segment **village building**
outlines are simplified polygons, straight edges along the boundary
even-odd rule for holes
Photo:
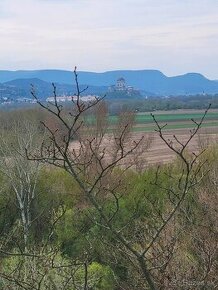
[[[116,86],[116,90],[121,91],[123,91],[127,89],[126,84],[126,82],[124,78],[119,78],[118,80],[117,78]]]
[[[133,87],[134,86],[127,85],[126,81],[123,77],[119,77],[121,78],[118,78],[115,85],[111,85],[108,89],[108,91],[112,93],[114,92],[118,92],[122,93],[122,92],[128,95],[134,94],[136,93],[140,94],[138,90]]]
[[[77,100],[77,96],[76,95],[70,96],[65,95],[61,96],[58,96],[57,95],[56,100],[59,104],[59,102],[66,102],[75,101]],[[84,95],[86,96],[81,96],[80,99],[82,102],[91,102],[97,100],[95,99],[100,97],[93,95]],[[48,102],[53,102],[55,101],[54,96],[50,97],[49,97],[45,100]]]

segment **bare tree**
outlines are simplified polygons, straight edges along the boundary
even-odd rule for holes
[[[19,211],[21,224],[22,225],[23,241],[25,251],[27,251],[30,229],[33,219],[31,215],[31,208],[36,195],[36,189],[38,176],[41,166],[38,162],[33,162],[27,159],[25,152],[25,148],[32,150],[37,147],[39,143],[37,139],[38,138],[37,126],[27,120],[14,123],[13,129],[10,133],[2,131],[0,138],[0,169],[2,173],[6,178],[13,191],[15,197],[14,201]]]
[[[175,181],[165,186],[159,178],[159,171],[156,172],[156,177],[153,184],[162,190],[166,197],[167,202],[164,211],[160,211],[155,201],[145,195],[145,198],[152,208],[152,216],[144,222],[144,227],[139,229],[140,235],[136,230],[135,218],[137,214],[137,205],[135,206],[132,216],[121,226],[115,222],[121,209],[120,203],[122,196],[119,190],[123,172],[116,176],[116,170],[137,148],[142,140],[126,142],[131,126],[127,123],[121,124],[115,135],[108,135],[107,130],[100,130],[100,134],[90,138],[85,123],[85,114],[92,108],[99,105],[101,98],[87,104],[81,100],[81,92],[78,82],[78,76],[76,70],[74,71],[77,89],[76,100],[72,99],[72,109],[67,113],[57,101],[56,90],[54,85],[54,102],[46,105],[38,99],[36,93],[32,91],[33,96],[41,107],[57,118],[63,127],[65,132],[60,141],[60,132],[43,123],[48,133],[48,139],[44,141],[40,149],[31,152],[26,147],[26,153],[29,160],[48,164],[64,169],[75,179],[87,201],[97,211],[95,216],[90,215],[90,219],[98,226],[107,231],[112,235],[123,254],[127,255],[134,267],[138,268],[141,288],[154,290],[160,288],[157,276],[168,264],[173,254],[175,242],[170,239],[171,245],[161,245],[161,240],[175,220],[187,195],[200,181],[204,177],[203,164],[199,158],[203,152],[190,154],[186,152],[189,144],[200,129],[209,108],[205,112],[200,121],[192,120],[196,127],[190,132],[190,136],[185,142],[181,142],[175,135],[171,141],[164,137],[164,129],[167,125],[161,126],[153,115],[159,136],[172,151],[177,155],[181,162],[181,173],[175,177],[172,172],[167,172],[169,179],[171,178]],[[107,204],[109,200],[113,205],[108,211]],[[135,230],[132,235],[128,234],[133,226]],[[165,256],[161,265],[159,257]],[[111,156],[109,148],[114,148]],[[165,255],[167,247],[170,255]],[[84,289],[89,289],[85,284]],[[83,131],[83,138],[80,137]],[[102,129],[102,124],[98,124]]]

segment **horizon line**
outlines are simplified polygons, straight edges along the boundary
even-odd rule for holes
[[[128,71],[136,72],[137,70],[138,72],[145,71],[156,71],[161,73],[167,77],[172,77],[183,76],[189,74],[197,74],[202,76],[208,79],[213,81],[217,81],[218,79],[218,77],[213,79],[210,78],[203,74],[204,73],[193,71],[189,71],[185,73],[180,74],[176,74],[170,75],[163,72],[162,70],[153,68],[145,68],[143,69],[115,69],[102,71],[82,70],[77,69],[78,74],[79,73],[83,72],[87,73],[91,73],[100,74],[109,72]],[[73,70],[61,68],[41,68],[37,69],[0,69],[0,73],[1,71],[12,72],[22,72],[27,71],[25,72],[40,71],[57,71],[74,72],[74,68]]]

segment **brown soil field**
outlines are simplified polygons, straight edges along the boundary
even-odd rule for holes
[[[141,133],[143,132],[132,132],[130,136],[127,140],[125,144],[126,149],[132,148],[133,144],[138,141],[144,136],[143,141],[131,155],[128,155],[128,157],[120,163],[121,166],[128,167],[132,164],[136,163],[139,170],[145,168],[150,165],[157,164],[164,164],[172,162],[176,158],[176,154],[171,150],[167,146],[164,142],[160,137],[157,132]],[[187,149],[190,153],[194,152],[196,153],[218,142],[218,127],[213,127],[209,128],[201,128],[198,133],[189,144]],[[107,163],[113,155],[115,150],[114,143],[114,139],[111,134],[107,134],[103,139],[99,148],[105,151],[104,159]],[[173,136],[174,134],[183,144],[187,141],[190,135],[189,129],[175,129],[173,130],[167,130],[164,134],[167,140],[169,139],[173,141],[173,144],[179,147],[175,140]],[[74,141],[71,145],[72,150],[79,152],[80,146],[80,142]]]
[[[176,154],[171,150],[167,146],[164,142],[159,136],[157,132],[153,133],[148,133],[144,136],[152,136],[152,141],[150,147],[142,155],[142,159],[144,159],[147,164],[167,163],[171,162],[176,158]],[[190,143],[188,147],[188,152],[198,152],[202,149],[210,146],[215,143],[218,143],[218,127],[212,127],[210,128],[201,128],[199,132],[193,139]],[[175,130],[170,130],[165,132],[166,139],[173,140],[173,144],[177,144],[173,136],[174,134],[183,144],[187,141],[190,135],[189,130],[187,129],[177,129]],[[137,133],[134,133],[132,137],[134,139],[139,140],[143,134],[141,132]]]

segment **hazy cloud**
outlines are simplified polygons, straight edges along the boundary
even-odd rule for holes
[[[0,4],[0,26],[1,50],[0,59],[1,69],[65,68],[70,69],[76,64],[80,69],[97,71],[102,70],[126,68],[152,68],[159,69],[168,74],[176,74],[188,71],[199,71],[212,78],[218,78],[216,62],[218,55],[217,47],[218,43],[218,0],[212,0],[124,0],[2,0]]]

